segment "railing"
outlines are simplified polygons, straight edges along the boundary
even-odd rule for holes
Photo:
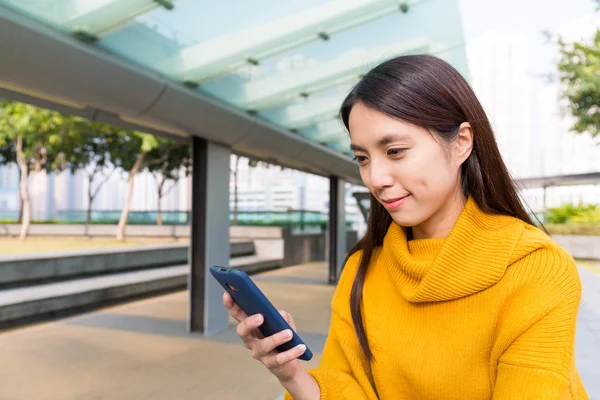
[[[286,211],[238,211],[237,220],[237,225],[290,226],[310,226],[323,228],[327,226],[329,218],[329,214],[316,211],[302,210],[290,210]],[[32,213],[32,223],[81,224],[86,222],[87,210],[59,210],[52,213]],[[158,211],[130,211],[128,217],[128,224],[135,225],[156,225]],[[91,215],[91,224],[117,224],[120,216],[120,210],[92,210]],[[162,220],[164,225],[189,225],[190,211],[161,211]],[[16,223],[18,219],[18,211],[12,210],[8,211],[0,211],[0,223]],[[346,223],[350,228],[354,221],[354,216],[346,214]],[[234,214],[231,210],[229,217],[231,223],[234,219]]]

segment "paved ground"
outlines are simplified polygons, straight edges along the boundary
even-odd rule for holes
[[[282,392],[281,386],[262,365],[255,361],[241,344],[232,327],[223,333],[210,339],[186,333],[187,291],[137,302],[69,319],[0,333],[0,383],[0,400],[84,400],[191,399],[198,400],[227,399],[272,400]],[[330,317],[328,305],[334,287],[325,284],[327,268],[323,262],[298,267],[270,272],[256,278],[257,283],[277,307],[288,310],[294,315],[300,333],[316,355],[307,366],[316,367],[325,340]]]
[[[254,361],[239,342],[232,325],[227,331],[210,339],[186,333],[187,291],[128,304],[73,318],[0,333],[0,352],[3,361],[0,365],[0,400],[56,400],[219,399],[275,399],[282,391],[278,383],[261,365]],[[289,310],[295,317],[300,333],[316,354],[309,367],[317,365],[324,344],[330,317],[328,304],[334,288],[325,284],[326,268],[325,263],[313,263],[302,266],[266,273],[256,277],[257,283],[279,308]],[[577,333],[577,361],[582,378],[592,399],[600,400],[600,276],[582,268],[581,273],[584,293]]]
[[[580,275],[583,288],[583,292],[577,328],[576,345],[576,359],[579,371],[591,400],[600,400],[600,275],[587,268],[580,268]]]

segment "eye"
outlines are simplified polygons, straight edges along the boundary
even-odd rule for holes
[[[364,163],[366,161],[367,157],[358,155],[354,157],[353,160],[358,162],[360,164]]]
[[[390,156],[397,156],[402,154],[408,149],[404,148],[391,148],[393,149],[388,149],[387,154]]]

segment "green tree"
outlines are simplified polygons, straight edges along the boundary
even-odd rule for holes
[[[187,177],[191,171],[191,158],[189,144],[180,144],[167,140],[159,140],[159,145],[150,152],[148,158],[151,159],[149,167],[149,171],[152,173],[157,185],[157,225],[163,225],[161,210],[161,202],[165,195],[169,193],[177,184],[182,168]],[[166,184],[169,180],[173,183],[167,188]]]
[[[134,179],[137,173],[155,165],[162,163],[168,156],[171,150],[176,147],[176,142],[169,141],[172,145],[163,147],[162,154],[156,152],[152,153],[154,149],[161,148],[163,143],[166,139],[158,138],[150,134],[133,131],[118,131],[116,138],[117,140],[111,144],[109,154],[110,152],[111,161],[114,165],[128,172],[127,180],[128,184],[125,202],[121,212],[116,235],[117,240],[124,240],[125,236],[125,232],[134,186]]]
[[[110,150],[112,143],[118,141],[118,130],[108,125],[96,122],[89,121],[78,118],[74,119],[72,140],[71,140],[67,149],[65,147],[66,161],[72,174],[79,170],[83,172],[86,177],[88,184],[88,188],[87,193],[88,203],[86,215],[86,230],[91,221],[91,213],[94,201],[103,185],[105,184],[115,171],[114,165],[110,163]]]
[[[558,66],[560,80],[562,84],[562,95],[568,102],[568,109],[575,120],[572,130],[578,133],[589,132],[594,138],[600,133],[600,28],[589,41],[568,43],[561,38],[558,39],[560,55]],[[595,1],[600,8],[600,0]]]
[[[20,177],[19,189],[23,210],[23,215],[20,238],[26,239],[31,220],[31,206],[28,188],[28,179],[31,174],[45,169],[49,171],[62,165],[60,149],[64,138],[68,136],[68,129],[67,118],[59,113],[34,107],[30,105],[16,102],[5,102],[0,109],[0,146],[6,147],[13,147],[15,160],[18,166]]]

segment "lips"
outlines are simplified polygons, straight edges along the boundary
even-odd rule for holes
[[[409,196],[410,196],[410,194],[408,195],[404,195],[406,196],[390,199],[382,199],[382,202],[389,204],[393,203],[406,198]]]
[[[382,203],[383,206],[389,211],[395,210],[401,207],[406,201],[410,196],[410,194],[409,193],[408,195],[401,197],[393,199],[381,199]]]

